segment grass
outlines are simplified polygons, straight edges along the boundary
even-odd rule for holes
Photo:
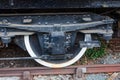
[[[101,43],[101,47],[97,48],[89,49],[86,51],[85,56],[89,59],[96,59],[104,56],[105,55],[105,51],[107,47],[104,42],[100,41]]]

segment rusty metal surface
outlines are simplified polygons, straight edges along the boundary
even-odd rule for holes
[[[64,68],[52,69],[44,67],[35,67],[19,68],[1,68],[0,71],[0,76],[4,77],[7,76],[18,76],[22,77],[22,80],[33,80],[31,78],[33,77],[31,76],[38,75],[47,75],[51,74],[49,75],[60,74],[75,74],[79,77],[82,75],[80,74],[92,73],[96,73],[111,72],[120,72],[120,64],[111,64],[107,65],[109,64],[104,65],[100,64],[102,65],[86,65],[72,66]]]

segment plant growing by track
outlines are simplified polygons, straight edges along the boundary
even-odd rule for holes
[[[85,56],[89,59],[96,59],[104,56],[105,55],[105,51],[107,47],[108,46],[104,43],[105,42],[100,39],[101,45],[99,48],[88,49],[85,54]]]

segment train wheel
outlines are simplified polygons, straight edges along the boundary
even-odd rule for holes
[[[55,68],[59,68],[68,66],[74,63],[80,59],[85,52],[87,48],[86,47],[82,47],[84,48],[79,49],[76,55],[70,59],[62,61],[63,62],[60,62],[56,60],[56,62],[52,62],[48,60],[49,61],[39,58],[41,59],[34,59],[35,61],[42,65],[47,66],[45,67]],[[37,57],[42,56],[38,53],[41,53],[36,50],[39,50],[40,51],[38,44],[37,39],[32,38],[34,37],[28,36],[24,36],[24,42],[27,50],[31,57]]]

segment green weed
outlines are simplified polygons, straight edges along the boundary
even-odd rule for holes
[[[105,45],[106,44],[101,41],[101,47],[97,48],[89,49],[86,51],[85,56],[89,59],[96,59],[104,56],[105,54],[105,50],[107,46]]]

